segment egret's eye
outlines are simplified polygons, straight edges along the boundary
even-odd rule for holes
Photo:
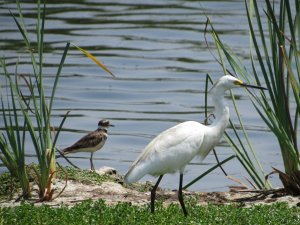
[[[233,82],[235,83],[233,84],[238,85],[242,85],[244,83],[240,80],[237,80]]]

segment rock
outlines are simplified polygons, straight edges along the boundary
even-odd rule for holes
[[[100,175],[113,175],[117,174],[117,173],[116,169],[115,169],[111,167],[104,166],[94,171],[96,172],[96,173]]]

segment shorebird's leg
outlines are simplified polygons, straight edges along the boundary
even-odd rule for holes
[[[178,195],[178,199],[182,208],[184,215],[187,216],[188,214],[184,204],[182,192],[182,186],[183,178],[183,174],[180,174],[179,187]]]
[[[161,180],[163,176],[164,175],[160,175],[155,185],[151,191],[151,212],[154,213],[154,206],[156,191]]]
[[[91,166],[91,170],[96,170],[94,169],[93,160],[93,153],[95,152],[91,152],[90,162]]]

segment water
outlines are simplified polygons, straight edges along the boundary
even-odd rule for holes
[[[250,61],[248,55],[249,47],[248,29],[244,1],[182,1],[178,0],[164,1],[105,1],[50,1],[47,7],[47,13],[44,60],[45,64],[44,72],[46,89],[50,91],[66,42],[72,42],[82,47],[100,59],[118,78],[113,79],[73,47],[69,51],[58,87],[54,107],[52,124],[58,126],[64,114],[71,109],[70,117],[66,120],[65,129],[58,141],[58,147],[63,148],[73,143],[86,133],[97,128],[98,119],[107,118],[116,126],[109,130],[110,136],[104,148],[94,154],[95,167],[108,166],[115,167],[120,174],[124,174],[133,161],[152,138],[162,131],[182,121],[191,120],[204,121],[204,99],[205,77],[208,72],[215,80],[222,75],[222,69],[216,62],[206,46],[204,39],[204,31],[206,19],[204,12],[208,15],[224,41],[234,49],[247,65]],[[272,171],[271,166],[282,169],[283,165],[276,140],[263,123],[243,90],[236,91],[239,96],[238,105],[245,124],[249,131],[249,135],[267,173]],[[15,4],[2,4],[0,10],[0,41],[1,56],[5,56],[9,71],[13,72],[18,56],[20,61],[19,72],[27,75],[33,72],[23,44],[21,35],[9,14],[7,7],[16,13]],[[219,168],[194,185],[189,190],[213,191],[228,190],[228,186],[237,184],[224,176]],[[187,168],[187,172],[184,178],[186,184],[216,163],[215,157],[211,153],[202,164],[196,158]],[[25,3],[23,12],[25,16],[31,38],[34,40],[35,18],[35,4]],[[229,175],[242,179],[248,175],[236,159],[227,163],[224,167]],[[72,162],[82,168],[89,168],[89,153],[73,154]],[[177,188],[179,175],[166,175],[162,182],[162,186],[172,189]],[[224,142],[216,148],[221,161],[234,153]],[[275,176],[272,180],[274,187],[281,184]],[[231,110],[234,123],[238,122],[235,114]],[[64,160],[58,159],[59,163],[67,165]],[[156,180],[149,176],[142,180]],[[213,45],[212,39],[209,37],[209,44]],[[27,161],[35,161],[30,156]],[[30,150],[27,154],[35,154]]]

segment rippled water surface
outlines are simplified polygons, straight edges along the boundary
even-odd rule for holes
[[[133,161],[152,138],[162,131],[182,121],[191,120],[204,121],[204,103],[205,77],[208,72],[215,80],[222,75],[222,69],[216,62],[208,50],[204,40],[204,32],[206,19],[205,14],[209,16],[224,41],[234,49],[245,62],[249,64],[248,52],[249,40],[244,1],[161,1],[150,1],[118,0],[109,1],[75,0],[72,1],[49,1],[47,7],[44,63],[45,67],[44,72],[46,89],[50,90],[66,43],[71,42],[79,45],[102,60],[118,78],[114,79],[103,71],[73,47],[69,51],[58,87],[55,101],[52,124],[58,126],[66,111],[71,110],[70,117],[66,120],[65,128],[58,141],[58,147],[63,148],[71,144],[89,131],[96,129],[98,120],[104,118],[108,119],[116,126],[109,130],[110,136],[104,148],[94,154],[94,163],[96,167],[109,166],[116,168],[123,175]],[[267,172],[271,172],[271,166],[282,168],[281,156],[275,139],[263,123],[248,99],[245,90],[238,90],[234,92],[241,97],[237,101],[241,114],[254,146]],[[12,4],[2,4],[0,10],[0,48],[1,56],[5,56],[9,71],[14,73],[16,60],[20,60],[19,73],[32,74],[32,69],[21,36],[8,10],[16,13],[16,6]],[[189,189],[193,190],[212,191],[227,190],[228,185],[237,185],[224,176],[220,169],[219,168]],[[216,163],[214,156],[210,154],[203,163],[199,165],[199,159],[195,159],[186,168],[185,182],[190,181]],[[29,33],[34,43],[35,37],[35,4],[25,3],[22,4]],[[235,158],[223,167],[232,176],[239,178],[248,175]],[[72,162],[82,168],[89,168],[89,153],[78,153],[73,155]],[[234,153],[223,140],[216,150],[221,161]],[[178,174],[165,176],[161,183],[168,188],[178,188]],[[234,123],[238,123],[236,116],[231,109]],[[28,154],[34,154],[30,145],[28,145]],[[58,159],[59,163],[67,165],[64,160]],[[156,180],[149,176],[142,180]],[[278,180],[274,179],[275,186],[280,184]],[[35,161],[33,157],[28,157],[28,161]],[[209,44],[213,45],[211,37]]]

